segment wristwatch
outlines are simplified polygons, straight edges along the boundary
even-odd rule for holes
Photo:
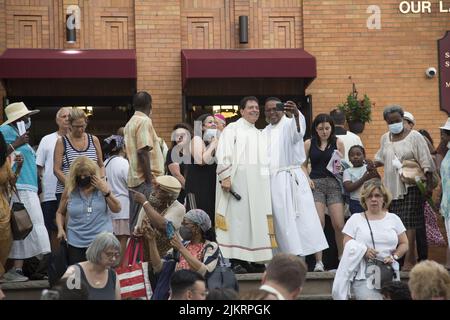
[[[394,261],[395,260],[399,260],[399,256],[395,254],[393,256]]]
[[[110,196],[111,195],[111,191],[107,192],[109,193],[104,194],[105,199],[106,198]]]

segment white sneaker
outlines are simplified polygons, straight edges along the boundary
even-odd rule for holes
[[[1,282],[24,282],[29,280],[29,278],[25,276],[22,273],[22,275],[13,268],[4,274],[1,280]]]
[[[313,271],[316,272],[324,272],[325,270],[324,266],[322,262],[323,261],[320,261],[316,262],[316,263]]]

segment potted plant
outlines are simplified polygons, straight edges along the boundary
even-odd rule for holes
[[[363,132],[366,123],[371,121],[371,112],[372,104],[368,96],[365,94],[363,99],[358,100],[358,93],[356,90],[355,84],[353,82],[353,89],[351,93],[347,96],[347,100],[343,103],[337,106],[339,109],[345,113],[348,125],[351,132],[358,134]]]

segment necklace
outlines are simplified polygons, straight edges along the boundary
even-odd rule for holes
[[[82,198],[83,203],[87,205],[86,212],[89,218],[93,211],[92,207],[92,204],[94,196],[94,191],[92,191],[90,195],[83,194],[80,189],[81,200]],[[87,201],[85,199],[86,197]]]

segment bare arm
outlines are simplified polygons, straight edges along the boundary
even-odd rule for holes
[[[95,146],[97,158],[97,163],[100,169],[100,175],[101,177],[105,177],[106,176],[104,164],[103,162],[103,158],[101,146],[99,140],[96,136],[93,136],[93,141]]]
[[[204,149],[203,156],[203,160],[205,164],[210,164],[214,163],[212,161],[214,157],[215,152],[218,144],[218,139],[214,138],[210,141],[212,142]]]
[[[55,146],[54,155],[54,165],[53,170],[55,175],[60,182],[64,185],[65,185],[65,178],[66,178],[61,168],[62,168],[63,157],[64,153],[64,145],[62,139],[64,138],[60,137],[62,138],[58,138],[58,139]]]
[[[43,167],[38,165],[37,167],[38,171],[38,176],[42,178],[43,174]]]
[[[409,248],[408,243],[406,232],[402,232],[398,237],[398,245],[396,249],[392,254],[395,255],[399,256],[397,257],[402,257],[407,252]]]
[[[113,213],[117,213],[121,211],[121,205],[117,198],[112,194],[111,189],[106,181],[94,175],[95,176],[92,176],[91,184],[105,195],[109,194],[109,196],[105,197],[107,205],[109,208]]]
[[[67,207],[68,199],[67,188],[62,195],[60,203],[58,209],[56,213],[56,224],[58,229],[58,233],[57,238],[61,240],[62,238],[66,239],[66,235],[64,230],[65,218],[67,211]]]
[[[154,229],[149,226],[145,226],[143,231],[144,233],[144,237],[146,238],[149,250],[149,256],[152,267],[155,272],[159,272],[162,268],[162,264],[161,257],[159,253],[155,239],[155,236]]]
[[[305,162],[302,165],[306,170],[307,173],[307,169],[308,163],[309,155],[311,144],[311,139],[309,139],[305,141],[304,146],[304,147],[306,158]]]
[[[152,180],[152,175],[150,165],[150,158],[149,149],[150,148],[147,147],[140,149],[137,150],[138,162],[139,166],[143,169],[144,173],[145,183],[150,184]]]
[[[179,251],[181,255],[185,258],[189,265],[192,270],[197,271],[201,268],[204,264],[191,254],[188,250],[181,242],[178,236],[174,236],[170,241],[171,244],[173,248]]]
[[[338,138],[337,141],[337,146],[338,150],[341,154],[344,159],[345,155],[345,147],[343,141]]]
[[[192,153],[194,159],[194,163],[200,165],[206,165],[210,163],[213,157],[213,155],[217,147],[218,141],[217,139],[213,139],[210,144],[206,147],[204,142],[203,141],[200,137],[197,136],[192,139],[191,143],[191,147]]]
[[[365,182],[373,178],[378,177],[378,175],[376,171],[366,171],[362,177],[358,180],[354,182],[350,181],[344,181],[343,184],[345,191],[349,192],[353,192],[359,189],[364,183]]]
[[[302,165],[302,169],[304,172],[307,178],[311,189],[314,189],[315,187],[314,183],[310,178],[308,170],[308,163],[310,148],[311,144],[311,140],[309,139],[305,141],[304,146],[306,158],[305,162]]]
[[[16,149],[24,144],[28,143],[29,141],[29,135],[27,131],[26,133],[21,136],[18,137],[15,141],[10,144],[7,145],[7,156],[11,154]]]
[[[181,184],[183,189],[184,189],[185,185],[185,179],[183,175],[181,174],[180,169],[180,165],[177,163],[174,162],[170,164],[169,163],[168,168],[172,176],[176,178]]]
[[[141,193],[131,189],[128,190],[133,194],[134,201],[138,203],[143,206],[145,212],[148,219],[152,226],[165,233],[166,231],[166,219],[159,214],[150,204],[147,200],[144,194]]]

